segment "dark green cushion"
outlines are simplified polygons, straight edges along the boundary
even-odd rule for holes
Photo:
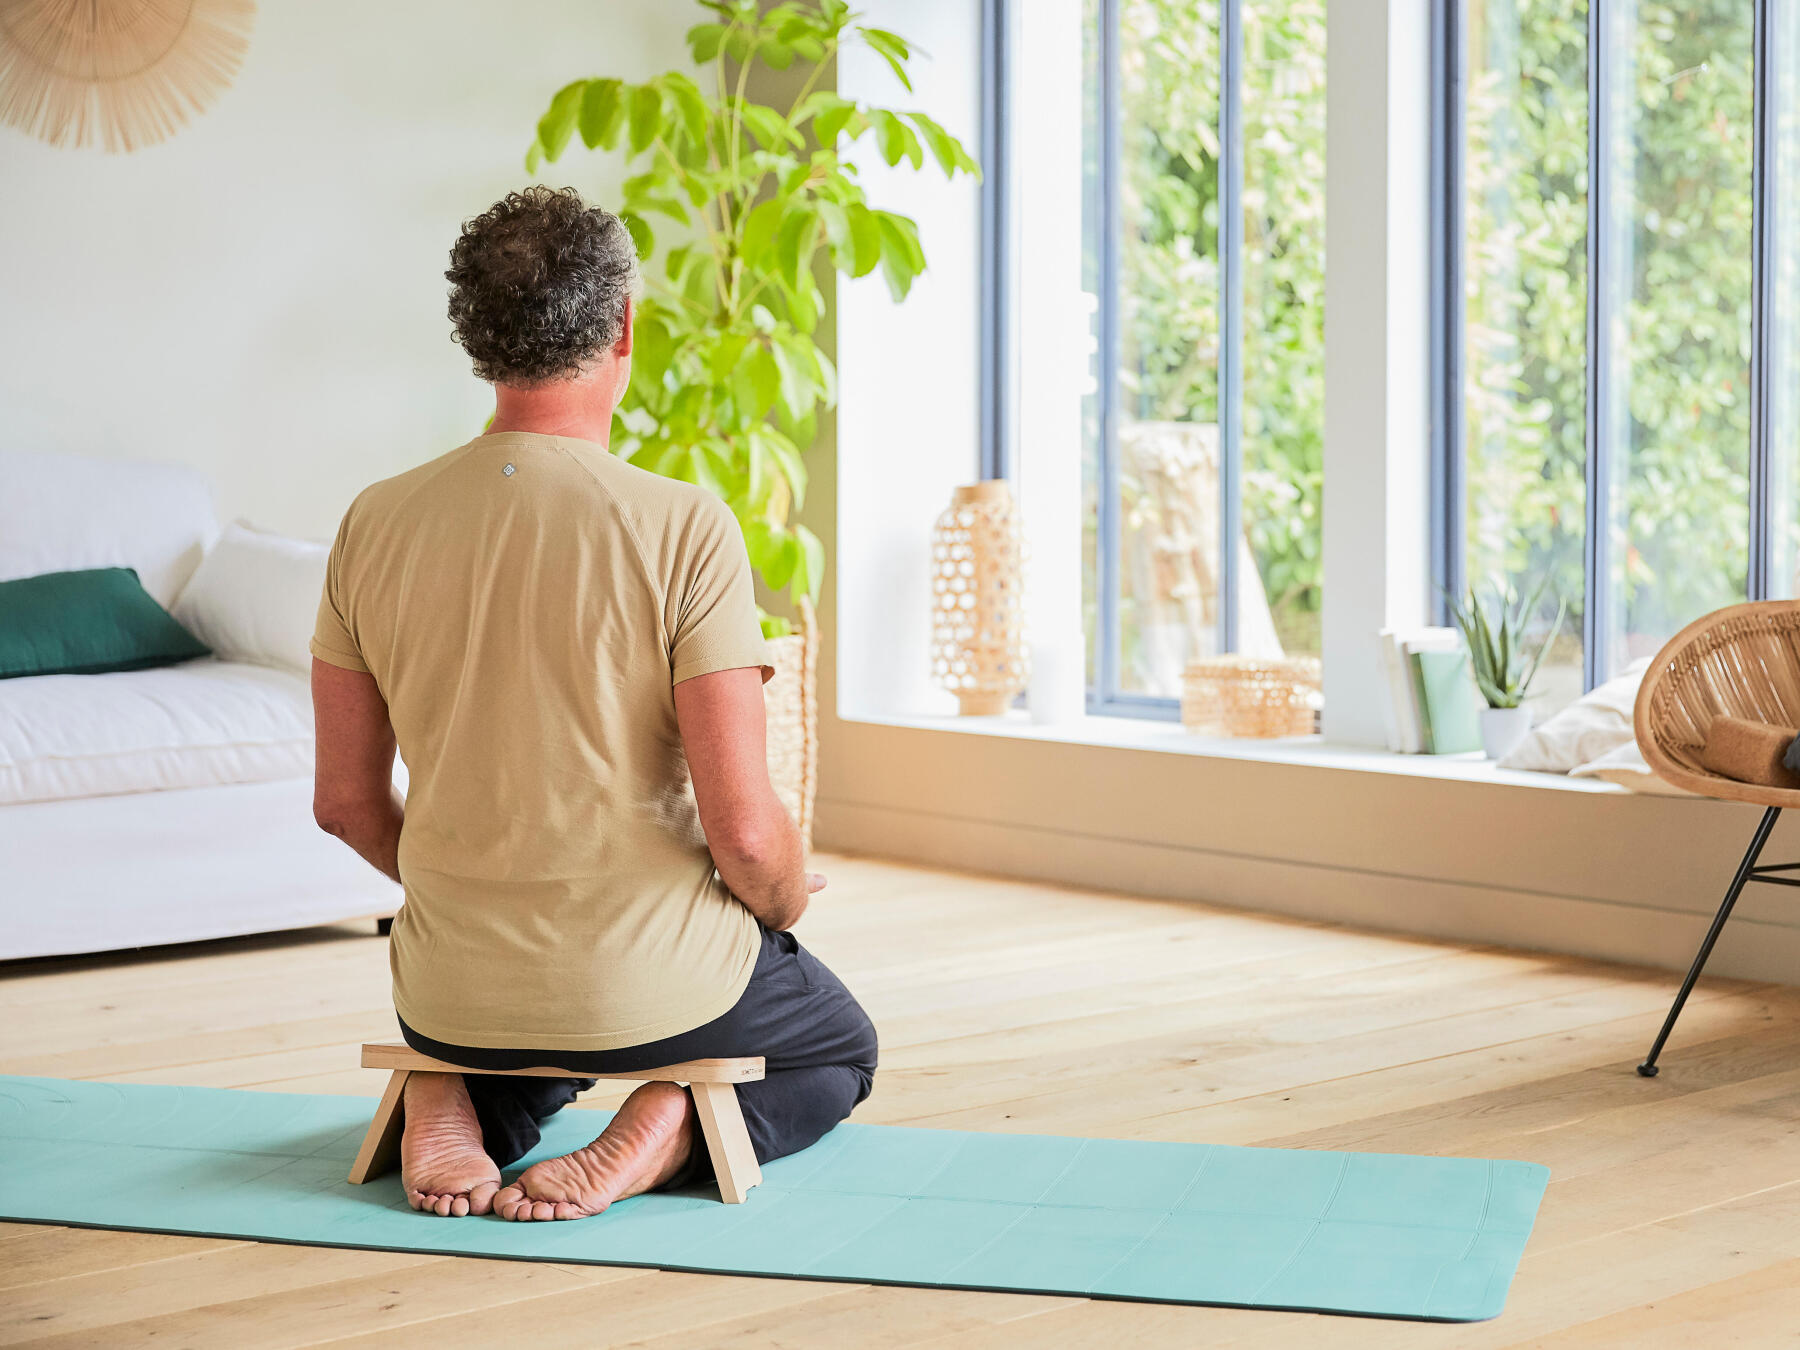
[[[104,568],[48,574],[0,583],[0,679],[51,674],[93,674],[163,666],[211,654],[209,650],[144,591],[133,569]]]

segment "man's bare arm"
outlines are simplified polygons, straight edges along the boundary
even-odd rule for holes
[[[791,929],[804,913],[810,894],[824,886],[824,878],[806,874],[804,850],[798,831],[773,790],[767,771],[765,709],[760,668],[751,667],[715,672],[681,682],[674,687],[675,706],[703,828],[716,866],[728,888],[767,928]]]
[[[343,840],[379,871],[399,882],[397,852],[404,812],[392,781],[396,745],[385,702],[372,675],[351,671],[314,659],[312,666],[312,691],[315,720],[315,819],[323,830]]]

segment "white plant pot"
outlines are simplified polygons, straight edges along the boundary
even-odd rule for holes
[[[1480,728],[1484,749],[1489,759],[1497,761],[1503,758],[1519,745],[1531,731],[1532,717],[1530,706],[1522,704],[1512,708],[1483,708],[1480,713]]]

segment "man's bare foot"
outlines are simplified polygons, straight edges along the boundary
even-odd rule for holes
[[[614,1201],[647,1191],[670,1180],[686,1162],[693,1148],[694,1110],[687,1092],[674,1083],[648,1082],[632,1093],[600,1136],[585,1148],[531,1166],[495,1196],[493,1208],[504,1218],[513,1221],[574,1219],[599,1214]]]
[[[482,1132],[461,1074],[414,1072],[404,1086],[404,1130],[401,1147],[402,1181],[411,1208],[447,1217],[487,1214],[502,1178],[499,1169],[483,1148]]]

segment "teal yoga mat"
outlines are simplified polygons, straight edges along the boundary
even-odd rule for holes
[[[1524,1162],[959,1132],[845,1123],[809,1150],[764,1166],[764,1182],[742,1206],[724,1206],[712,1190],[638,1196],[591,1220],[513,1225],[495,1217],[443,1219],[410,1211],[394,1174],[358,1188],[344,1179],[375,1104],[372,1099],[0,1076],[0,1218],[310,1244],[735,1273],[1459,1320],[1489,1319],[1500,1312],[1549,1176],[1545,1167]],[[607,1119],[603,1112],[568,1111],[551,1121],[534,1160],[584,1145]]]

